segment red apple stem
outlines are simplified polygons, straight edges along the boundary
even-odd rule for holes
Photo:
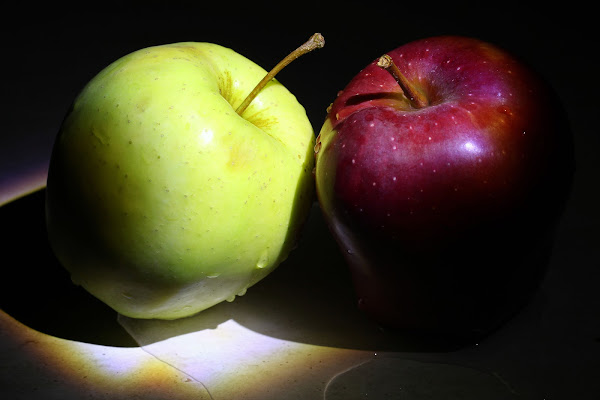
[[[310,52],[316,49],[321,48],[325,45],[324,37],[319,33],[315,33],[303,44],[289,54],[283,59],[272,69],[264,77],[256,86],[239,106],[236,110],[237,115],[241,115],[264,87],[286,66],[301,56]]]
[[[389,55],[385,54],[379,58],[377,65],[386,70],[391,74],[400,86],[413,107],[418,109],[426,107],[428,103],[427,99],[422,92],[419,91],[402,73]]]

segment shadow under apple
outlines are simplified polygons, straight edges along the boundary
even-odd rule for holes
[[[136,346],[135,342],[118,323],[116,313],[103,303],[72,282],[67,271],[62,267],[54,255],[48,241],[45,223],[45,190],[39,190],[0,207],[0,222],[3,232],[1,244],[3,262],[2,275],[0,282],[0,308],[20,322],[35,330],[54,336],[66,339],[97,344],[124,347]]]

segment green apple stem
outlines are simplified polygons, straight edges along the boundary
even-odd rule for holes
[[[316,49],[321,48],[325,45],[325,41],[323,37],[320,33],[316,33],[310,37],[309,40],[300,46],[295,50],[289,54],[282,60],[270,71],[265,76],[256,86],[239,106],[236,110],[237,115],[241,115],[246,109],[258,94],[266,85],[270,81],[285,67],[293,61],[301,56],[310,52]]]
[[[389,55],[385,54],[379,58],[377,65],[390,73],[401,87],[405,95],[409,100],[414,108],[425,108],[428,104],[427,99],[402,73]]]

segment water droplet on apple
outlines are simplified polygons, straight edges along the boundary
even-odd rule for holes
[[[237,295],[238,296],[242,296],[246,294],[247,290],[247,288],[244,288],[238,292]]]
[[[232,302],[234,301],[236,296],[234,295],[232,295],[226,299],[226,301],[231,303]]]
[[[260,257],[256,264],[256,268],[259,269],[265,268],[269,263],[269,254],[268,249],[261,253]]]
[[[218,273],[213,273],[215,274],[207,275],[207,278],[212,279],[218,278],[221,275]]]

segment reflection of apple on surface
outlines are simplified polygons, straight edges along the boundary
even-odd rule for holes
[[[532,72],[504,51],[478,40],[458,37],[442,37],[417,41],[400,47],[369,65],[352,80],[332,104],[316,145],[316,186],[322,210],[351,268],[361,308],[383,325],[404,329],[471,337],[495,328],[524,304],[543,275],[552,231],[569,189],[573,166],[569,129],[563,112],[548,87]]]
[[[74,281],[121,313],[130,317],[171,319],[191,315],[224,300],[231,300],[272,271],[290,252],[312,202],[314,134],[304,109],[292,94],[277,81],[269,81],[249,104],[240,105],[266,73],[263,69],[230,49],[207,43],[178,43],[139,50],[114,62],[92,79],[78,96],[64,121],[54,146],[47,186],[47,222],[50,240],[57,257],[70,272]],[[314,48],[324,44],[321,35],[314,35],[308,43]]]

